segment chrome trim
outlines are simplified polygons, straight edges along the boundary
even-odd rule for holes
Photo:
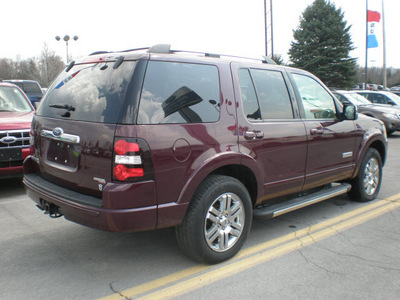
[[[80,140],[80,136],[76,135],[68,134],[63,132],[61,128],[54,128],[58,130],[42,130],[41,132],[41,136],[44,137],[55,140],[65,142],[77,144],[79,144]],[[56,131],[57,135],[54,134],[54,131]]]
[[[6,130],[0,131],[0,148],[24,148],[29,147],[30,136],[29,131],[30,133],[30,129],[24,129],[20,130]]]
[[[353,156],[353,152],[351,150],[350,152],[346,152],[342,153],[342,158],[348,158]]]
[[[17,140],[17,138],[13,136],[6,136],[0,139],[1,144],[2,143],[7,144],[11,144],[16,142]]]

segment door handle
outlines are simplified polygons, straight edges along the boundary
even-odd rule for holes
[[[244,137],[246,140],[250,140],[263,139],[264,135],[264,133],[260,131],[247,131],[244,133]]]
[[[310,134],[313,135],[322,135],[324,133],[324,129],[322,128],[312,128],[314,129],[310,129]]]

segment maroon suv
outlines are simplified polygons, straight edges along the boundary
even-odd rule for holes
[[[52,84],[37,111],[32,124],[34,152],[24,163],[24,180],[29,196],[52,217],[64,215],[66,219],[101,230],[125,232],[175,227],[178,243],[186,254],[200,261],[215,263],[230,258],[240,250],[250,229],[253,215],[269,218],[345,193],[360,201],[373,200],[381,187],[382,167],[386,157],[387,142],[384,124],[378,120],[357,115],[355,107],[350,104],[342,105],[318,79],[305,71],[274,65],[261,60],[241,59],[210,54],[173,51],[166,45],[158,45],[148,49],[139,49],[116,53],[94,53],[78,63],[71,62]]]

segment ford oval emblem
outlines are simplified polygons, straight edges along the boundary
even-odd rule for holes
[[[1,137],[0,142],[1,142],[5,144],[11,144],[17,141],[17,138],[13,136],[7,136],[2,138]]]
[[[54,136],[58,137],[62,136],[63,132],[63,129],[59,127],[57,127],[53,129],[52,132]]]

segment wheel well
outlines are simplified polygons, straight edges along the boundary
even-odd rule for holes
[[[228,165],[220,168],[214,171],[212,174],[216,174],[228,176],[235,178],[241,182],[247,189],[250,195],[253,204],[254,204],[257,198],[257,192],[258,194],[257,186],[257,182],[255,176],[251,170],[244,166],[238,165]]]
[[[382,161],[382,164],[384,164],[386,159],[386,154],[384,146],[380,141],[376,141],[370,145],[370,147],[376,149],[379,153],[381,157]]]

